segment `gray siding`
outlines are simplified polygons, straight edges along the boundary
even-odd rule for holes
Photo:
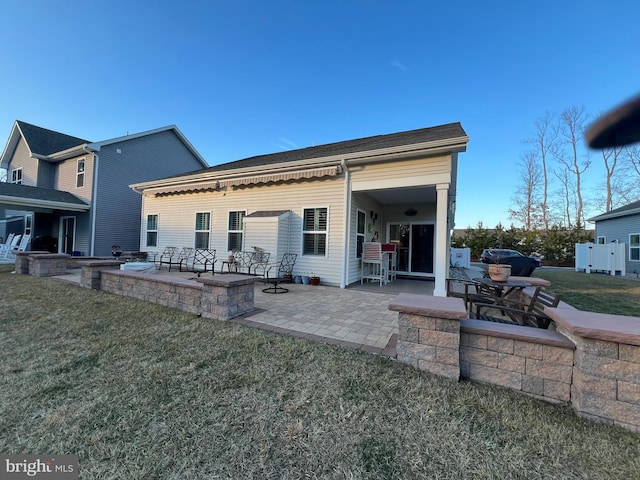
[[[140,246],[140,226],[142,198],[139,194],[130,189],[128,185],[201,169],[202,165],[198,160],[172,131],[165,131],[105,146],[98,154],[96,173],[98,186],[94,194],[97,207],[95,227],[95,255],[111,255],[111,245],[118,244],[125,250],[138,250]]]
[[[38,187],[54,189],[54,183],[56,168],[55,164],[42,160],[38,160],[38,174],[37,185]]]
[[[607,243],[614,241],[625,244],[626,271],[629,274],[636,272],[640,272],[640,261],[629,261],[629,234],[640,234],[640,214],[635,214],[596,222],[596,237],[604,236]]]

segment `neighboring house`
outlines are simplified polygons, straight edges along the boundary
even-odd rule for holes
[[[636,273],[640,272],[640,201],[636,201],[621,207],[591,218],[586,221],[595,222],[595,235],[596,243],[601,244],[616,242],[625,244],[626,258],[626,271]]]
[[[459,122],[434,127],[329,144],[259,156],[206,168],[199,171],[148,182],[132,183],[131,187],[143,195],[143,212],[140,250],[160,253],[165,246],[215,248],[218,258],[225,258],[232,250],[248,250],[258,247],[271,254],[270,260],[278,261],[285,252],[298,253],[294,274],[315,272],[324,284],[344,287],[360,280],[360,258],[363,242],[374,239],[398,245],[398,274],[435,278],[435,295],[445,296],[445,280],[448,272],[450,237],[455,206],[458,153],[466,150],[468,138]]]
[[[31,247],[58,252],[95,256],[110,256],[114,244],[120,245],[123,250],[139,250],[141,198],[127,186],[133,182],[140,182],[166,175],[173,175],[209,166],[175,125],[98,142],[91,142],[16,120],[0,160],[0,168],[7,169],[7,182],[0,184],[0,237],[5,238],[10,233],[31,234]]]

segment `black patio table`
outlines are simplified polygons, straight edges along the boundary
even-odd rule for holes
[[[499,300],[503,299],[514,292],[520,292],[525,288],[534,285],[530,282],[519,280],[495,281],[488,277],[484,277],[480,278],[474,278],[473,280],[488,287],[498,301]]]

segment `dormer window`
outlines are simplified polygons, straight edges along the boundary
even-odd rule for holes
[[[80,188],[84,186],[85,174],[85,159],[79,159],[77,163],[77,175],[76,188]]]
[[[22,184],[22,168],[12,169],[12,178],[11,183],[18,184]]]

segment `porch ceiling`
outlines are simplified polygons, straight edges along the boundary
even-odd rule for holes
[[[365,193],[382,205],[391,205],[415,203],[417,202],[424,203],[435,203],[437,195],[435,186],[426,186],[424,187],[416,187],[396,188],[373,190],[369,190],[361,193]]]

